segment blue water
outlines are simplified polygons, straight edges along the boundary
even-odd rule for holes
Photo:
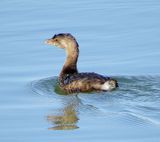
[[[159,18],[160,12],[160,0],[132,0],[128,1],[122,0],[93,0],[77,1],[71,0],[67,1],[63,0],[28,1],[12,0],[1,0],[0,7],[0,71],[0,141],[7,142],[31,141],[47,142],[58,141],[62,142],[83,141],[104,142],[109,141],[118,142],[122,141],[131,142],[160,142],[160,136],[160,47],[159,49],[160,41],[160,22]],[[119,82],[119,89],[112,92],[84,94],[77,94],[66,96],[60,94],[56,87],[56,80],[64,61],[65,57],[64,51],[56,48],[44,45],[44,40],[51,37],[56,33],[67,32],[74,34],[80,46],[80,55],[78,65],[79,72],[95,72],[116,78]]]

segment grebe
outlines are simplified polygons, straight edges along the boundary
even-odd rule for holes
[[[118,85],[117,81],[108,77],[103,76],[95,73],[79,73],[77,69],[77,62],[79,54],[79,46],[76,40],[71,34],[67,33],[62,33],[55,35],[50,39],[45,40],[46,45],[47,44],[56,46],[60,48],[65,49],[66,53],[66,59],[62,69],[59,75],[58,80],[60,88],[64,91],[68,93],[84,92],[99,91],[110,91],[118,87]]]

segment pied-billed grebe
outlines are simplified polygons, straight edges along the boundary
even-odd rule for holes
[[[118,85],[117,81],[108,77],[103,76],[95,73],[79,73],[77,69],[77,63],[79,52],[79,46],[76,40],[71,34],[67,33],[62,33],[60,34],[54,35],[52,38],[45,41],[46,44],[57,46],[57,47],[65,49],[67,57],[66,58],[65,62],[58,78],[59,84],[61,89],[68,93],[82,92],[99,91],[109,91],[114,89],[118,87]]]

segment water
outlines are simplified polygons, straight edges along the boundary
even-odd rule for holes
[[[139,1],[135,0],[126,1],[122,0],[107,0],[63,1],[65,0],[53,1],[49,0],[43,1],[24,1],[16,0],[10,1],[6,0],[2,0],[0,4],[0,61],[1,65],[0,72],[0,121],[0,141],[6,142],[13,141],[17,142],[20,141],[45,141],[49,142],[54,141],[88,141],[114,141],[140,142],[142,141],[151,142],[160,142],[160,136],[160,66],[159,61],[160,59],[160,42],[159,38],[160,34],[160,22],[159,18],[160,12],[160,2],[157,0],[143,0]],[[80,46],[80,56],[78,64],[79,71],[88,71],[95,72],[114,77],[119,81],[119,89],[112,92],[84,94],[76,94],[68,96],[61,95],[55,86],[58,73],[60,72],[65,56],[64,51],[56,48],[47,46],[43,44],[44,40],[59,32],[70,32],[76,37]]]

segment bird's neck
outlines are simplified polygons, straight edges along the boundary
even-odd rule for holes
[[[71,74],[78,73],[77,66],[77,62],[79,54],[78,44],[76,43],[71,43],[73,44],[68,44],[66,48],[65,47],[66,53],[66,59],[60,74],[60,77],[62,77],[69,74],[69,75]]]

